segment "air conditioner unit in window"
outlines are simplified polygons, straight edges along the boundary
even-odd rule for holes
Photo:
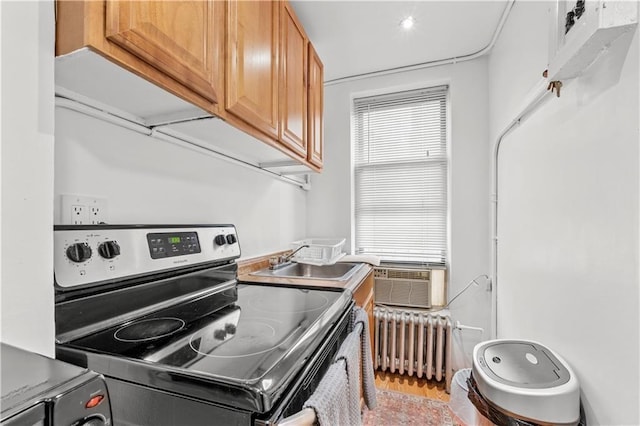
[[[414,308],[428,309],[434,306],[442,306],[446,304],[445,273],[444,269],[434,269],[399,267],[386,267],[382,266],[374,268],[374,300],[376,304]]]

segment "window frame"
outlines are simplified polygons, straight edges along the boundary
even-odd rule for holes
[[[448,82],[415,85],[410,87],[390,88],[372,92],[352,93],[350,99],[350,115],[351,133],[350,137],[351,169],[351,214],[350,239],[351,253],[357,254],[356,247],[357,247],[356,234],[357,225],[356,218],[357,191],[356,184],[356,172],[358,167],[356,163],[356,152],[357,148],[356,133],[357,118],[356,113],[356,101],[368,98],[377,98],[400,95],[405,92],[409,98],[411,93],[423,91],[431,92],[444,91],[444,105],[443,112],[445,116],[441,122],[445,127],[444,136],[445,152],[444,165],[446,169],[444,173],[444,183],[443,187],[446,194],[446,199],[444,203],[444,242],[442,246],[444,250],[444,255],[441,262],[436,262],[429,260],[410,260],[386,259],[381,255],[381,261],[386,265],[398,265],[420,266],[449,270],[451,252],[450,247],[451,207],[452,203],[451,196],[452,151],[451,134],[451,86]]]

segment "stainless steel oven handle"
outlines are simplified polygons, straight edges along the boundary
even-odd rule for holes
[[[309,387],[310,383],[313,379],[329,354],[327,353],[320,358],[314,361],[313,367],[307,374],[302,384],[301,388],[306,389]],[[338,336],[334,336],[329,342],[329,346],[332,346],[338,338]]]
[[[305,408],[300,411],[290,416],[285,418],[281,421],[277,423],[277,426],[312,426],[316,424],[316,417],[315,410],[311,408]],[[351,333],[355,332],[359,335],[362,333],[363,327],[362,323],[357,323],[354,329]],[[346,362],[342,358],[337,361],[334,358],[334,362]]]
[[[327,355],[316,361],[313,363],[315,364],[313,368],[307,376],[302,384],[302,388],[305,389],[308,387],[310,382],[316,374],[319,369],[326,358]],[[362,329],[362,323],[358,323],[353,331],[357,331],[358,334],[360,334]],[[337,335],[331,340],[330,345],[332,345],[337,339]],[[335,359],[331,362],[335,362]]]
[[[327,348],[332,346],[338,338],[340,333],[339,328],[343,325],[348,328],[349,326],[347,317],[350,316],[355,302],[351,300],[346,310],[341,315],[334,325],[333,333],[331,338],[322,343],[320,347],[311,355],[310,359],[306,360],[306,367],[294,383],[290,388],[293,390],[302,388],[303,384],[308,387],[308,381],[312,370],[317,370],[316,366],[326,359],[327,354],[326,352]],[[289,393],[278,402],[278,408],[273,410],[270,419],[257,419],[253,424],[257,426],[266,426],[279,425],[279,420],[283,418],[282,415],[284,410],[288,405],[293,397],[293,394]]]
[[[290,416],[277,423],[277,426],[313,426],[316,422],[316,416],[315,411],[311,408],[305,408],[297,413]]]

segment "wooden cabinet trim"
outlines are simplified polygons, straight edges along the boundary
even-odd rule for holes
[[[372,302],[373,304],[374,292],[373,287],[369,292],[363,303],[363,307],[368,307]]]
[[[307,139],[308,153],[307,160],[312,164],[320,168],[323,166],[324,144],[324,127],[323,112],[324,104],[323,69],[323,65],[312,44],[309,42],[308,65],[309,72],[308,87],[308,135]]]
[[[353,294],[353,298],[355,302],[358,306],[364,307],[369,295],[373,290],[373,271],[372,269],[354,290]]]
[[[372,268],[371,270],[354,291],[353,296],[355,303],[366,311],[369,322],[369,335],[372,352],[372,357],[374,356],[373,352],[374,344],[374,334],[375,332],[373,312],[374,302],[374,272]]]
[[[278,104],[279,92],[278,82],[279,78],[279,2],[273,1],[250,2],[229,0],[227,4],[226,49],[225,61],[226,65],[226,99],[225,110],[277,140],[279,136]],[[271,96],[268,97],[269,104],[259,105],[258,102],[265,100],[260,94],[252,92],[251,81],[250,77],[260,77],[247,73],[255,71],[248,68],[243,55],[244,51],[244,39],[241,35],[243,30],[238,6],[243,4],[251,4],[270,5],[271,25],[269,36],[262,39],[270,39],[270,65],[269,70],[270,76],[267,83],[270,89]],[[264,24],[264,14],[258,14],[256,18]]]
[[[281,2],[280,25],[280,127],[279,138],[281,142],[305,159],[307,155],[308,87],[307,81],[308,77],[308,38],[289,2]]]

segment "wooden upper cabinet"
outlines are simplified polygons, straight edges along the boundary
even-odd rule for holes
[[[280,142],[306,160],[307,154],[307,71],[308,39],[291,6],[288,2],[282,2],[280,21],[281,40],[280,47]]]
[[[227,7],[226,62],[226,81],[225,106],[227,111],[257,129],[277,140],[279,136],[278,125],[278,87],[279,1],[259,1],[229,0]]]
[[[311,43],[309,43],[309,52],[308,56],[309,68],[308,101],[308,147],[307,160],[318,168],[322,168],[323,162],[323,152],[324,144],[323,137],[324,133],[323,108],[323,65]]]
[[[109,61],[196,106],[285,154],[271,161],[275,163],[290,158],[315,171],[321,171],[323,162],[323,66],[288,0],[56,0],[56,55],[70,58],[60,59],[67,85],[62,88],[90,97],[83,85],[68,83],[84,80],[76,78],[74,73],[89,73],[104,61]],[[119,79],[104,79],[94,84],[118,89]],[[183,111],[170,111],[166,114],[183,118]],[[120,93],[122,105],[129,93]],[[115,68],[107,66],[104,73],[113,73]],[[72,67],[78,61],[84,68]]]
[[[220,59],[214,27],[224,21],[215,15],[225,11],[215,7],[216,0],[200,1],[148,1],[132,0],[122,1],[106,0],[105,35],[107,39],[168,75],[206,99],[214,102],[218,101],[217,91],[222,89],[217,86],[218,76],[216,66]]]
[[[82,55],[86,48],[163,89],[211,113],[218,114],[224,111],[223,97],[224,93],[224,32],[226,4],[218,0],[171,1],[57,0],[56,5],[56,56],[71,54]],[[95,84],[111,84],[117,87],[118,81],[102,81]]]

